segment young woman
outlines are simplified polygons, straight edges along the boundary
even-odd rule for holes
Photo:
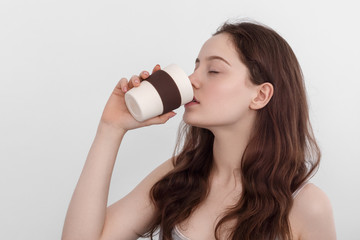
[[[183,134],[185,139],[179,152],[152,172],[135,189],[122,199],[107,208],[107,202],[110,180],[119,146],[126,132],[132,129],[165,122],[176,113],[170,112],[142,123],[135,121],[129,113],[124,103],[124,93],[148,77],[149,73],[145,71],[129,80],[124,78],[119,81],[105,107],[98,130],[70,204],[63,231],[63,239],[136,239],[140,236],[153,236],[160,230],[160,239],[187,239],[198,240],[221,239],[306,239],[327,240],[336,239],[332,208],[326,195],[317,187],[308,181],[318,166],[320,158],[320,152],[313,136],[310,124],[304,83],[300,67],[294,53],[284,39],[268,27],[248,22],[231,24],[226,22],[203,46],[195,62],[195,70],[190,77],[195,95],[194,101],[185,106]],[[161,69],[157,64],[153,71]]]

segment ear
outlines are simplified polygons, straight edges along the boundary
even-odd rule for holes
[[[250,103],[250,109],[255,110],[261,109],[261,108],[265,107],[270,100],[272,98],[274,89],[272,84],[268,82],[267,82],[257,86],[256,85],[257,93]]]

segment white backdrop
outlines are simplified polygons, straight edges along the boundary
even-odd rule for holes
[[[121,77],[129,77],[145,69],[150,71],[155,64],[163,66],[173,63],[179,64],[190,74],[194,66],[194,61],[203,43],[225,20],[246,17],[265,23],[280,33],[289,43],[297,55],[305,75],[311,109],[312,123],[323,154],[321,166],[313,181],[327,193],[333,205],[338,235],[338,239],[359,239],[360,233],[358,218],[360,211],[359,147],[360,139],[359,61],[360,51],[359,16],[355,1],[346,0],[338,1],[262,1],[256,0],[238,1],[125,1],[35,0],[29,1],[1,0],[0,5],[0,216],[0,239],[30,239],[39,240],[60,239],[64,219],[68,204],[90,147],[104,106],[114,86]],[[177,128],[184,111],[180,108],[177,115],[165,125],[136,130],[128,133],[120,149],[121,160],[116,163],[112,182],[109,203],[116,201],[127,193],[156,166],[171,156],[176,138]]]

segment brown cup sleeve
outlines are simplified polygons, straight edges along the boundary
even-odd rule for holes
[[[166,72],[162,70],[159,70],[149,76],[150,77],[145,80],[152,84],[158,93],[160,97],[163,104],[163,114],[171,111],[181,106],[181,97],[180,92],[175,82],[170,75]]]

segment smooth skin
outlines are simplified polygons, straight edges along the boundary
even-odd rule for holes
[[[241,192],[240,175],[239,169],[241,158],[252,129],[257,110],[265,106],[271,99],[274,90],[270,82],[255,86],[249,79],[247,69],[240,60],[233,44],[227,34],[219,34],[209,39],[203,46],[197,58],[194,72],[190,77],[197,102],[186,106],[183,118],[186,123],[196,126],[207,128],[214,133],[214,167],[211,174],[209,195],[192,214],[188,219],[178,225],[178,229],[187,237],[194,240],[205,240],[214,239],[214,229],[219,218],[226,208],[237,202]],[[148,77],[149,73],[145,71],[138,76],[133,76],[129,81],[124,78],[120,80],[110,97],[105,107],[97,132],[69,206],[64,226],[62,239],[88,239],[114,239],[128,240],[137,239],[139,235],[144,233],[151,224],[155,211],[149,196],[149,191],[154,184],[173,168],[171,160],[166,161],[152,172],[129,194],[107,208],[108,193],[112,173],[119,147],[126,132],[133,129],[156,124],[163,124],[176,114],[171,112],[142,123],[137,122],[127,111],[124,101],[124,93],[133,87],[138,87],[141,80]],[[331,204],[325,193],[313,184],[309,184],[296,196],[289,218],[294,239],[313,240],[329,240],[336,239],[334,221]],[[224,240],[229,233],[223,230],[220,237]],[[153,71],[161,69],[157,64]],[[120,157],[120,161],[127,160]]]

